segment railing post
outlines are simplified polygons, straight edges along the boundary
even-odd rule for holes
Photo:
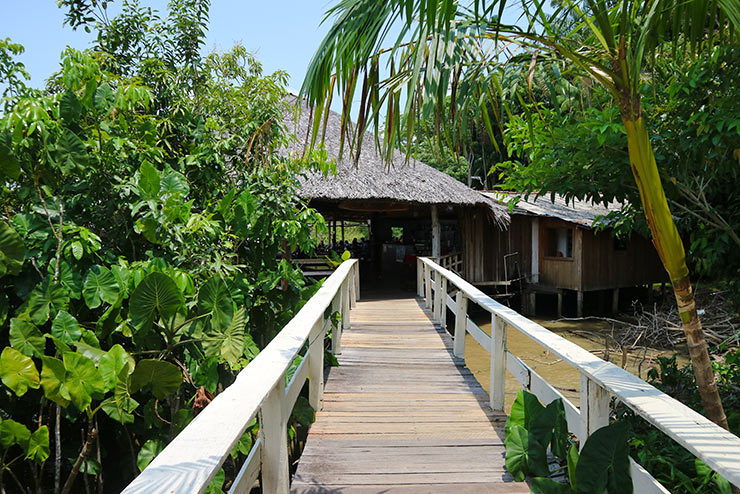
[[[466,327],[467,323],[467,310],[468,300],[462,290],[458,290],[456,297],[455,331],[454,333],[453,352],[456,357],[460,358],[464,358],[465,352]]]
[[[349,284],[349,280],[345,279],[341,286],[341,312],[342,316],[341,318],[342,330],[350,328],[350,301]]]
[[[440,322],[442,329],[447,329],[447,289],[448,281],[446,277],[440,275],[441,280],[441,284],[440,297],[439,316]]]
[[[504,320],[497,315],[493,314],[492,319],[491,349],[490,350],[491,357],[490,368],[490,386],[489,395],[490,405],[493,410],[503,410],[505,398],[505,385],[506,361],[505,357],[506,347],[506,324]]]
[[[314,337],[313,341],[309,341],[308,356],[309,361],[308,363],[309,369],[308,373],[309,385],[309,404],[316,412],[322,409],[324,381],[324,375],[323,371],[324,363],[324,352],[325,322],[321,317],[314,326],[314,328],[318,327],[318,335]]]
[[[589,436],[598,429],[609,424],[609,416],[610,412],[609,403],[610,400],[609,393],[597,383],[588,378],[585,374],[581,373],[580,380],[580,406],[581,428],[580,444],[582,448]]]
[[[355,295],[356,301],[359,301],[360,297],[360,273],[359,269],[360,265],[358,259],[355,263],[354,279],[355,289]]]
[[[332,352],[335,356],[341,354],[341,345],[342,321],[333,328],[333,323],[330,319],[330,324],[332,324]],[[331,306],[331,314],[333,315],[341,306],[342,291],[340,287],[340,289],[335,295],[332,301]]]
[[[442,283],[441,281],[443,277],[440,272],[435,270],[434,275],[435,275],[434,284],[434,294],[433,309],[434,319],[441,324],[442,293]]]
[[[349,297],[349,301],[350,309],[356,307],[356,296],[355,292],[356,286],[354,278],[354,264],[349,271],[347,276],[346,283],[348,287]]]
[[[267,396],[262,404],[260,412],[260,430],[263,440],[263,445],[261,458],[262,468],[262,491],[267,492],[281,494],[289,492],[289,462],[287,444],[287,424],[285,415],[290,413],[284,409],[285,385],[284,376],[281,377],[277,384]]]
[[[428,264],[425,263],[424,266],[425,290],[425,305],[427,309],[431,309],[433,301],[432,300],[431,271],[431,269]]]
[[[424,279],[424,265],[420,258],[417,257],[417,293],[418,297],[424,297],[424,285],[423,287]]]

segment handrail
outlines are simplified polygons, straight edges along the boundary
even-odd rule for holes
[[[446,326],[446,308],[450,308],[455,315],[454,353],[459,357],[464,357],[465,332],[471,332],[492,355],[490,400],[492,408],[502,410],[504,405],[504,383],[506,369],[541,399],[548,402],[562,395],[534,371],[506,350],[506,325],[512,327],[553,353],[577,369],[581,373],[580,409],[563,397],[569,427],[582,442],[596,429],[608,424],[610,394],[615,396],[637,414],[662,431],[708,465],[735,486],[740,486],[740,438],[723,429],[690,408],[625,370],[592,354],[588,351],[495,301],[456,274],[427,258],[418,258],[418,294],[426,299],[436,318]],[[668,492],[639,465],[632,461],[632,474],[635,492]],[[492,334],[490,338],[467,318],[467,301],[473,302],[492,314]],[[447,295],[446,287],[448,282],[458,288],[456,301]]]
[[[342,313],[342,324],[332,332],[332,344],[335,354],[339,352],[342,328],[349,326],[349,309],[359,295],[359,272],[357,260],[344,261],[311,298],[271,342],[238,375],[234,383],[217,396],[151,463],[123,492],[127,494],[142,493],[202,493],[206,488],[253,419],[260,414],[260,429],[259,436],[231,488],[230,493],[248,492],[261,470],[263,492],[287,493],[289,485],[287,423],[292,409],[305,380],[309,378],[309,402],[314,409],[320,410],[323,392],[323,373],[324,339],[329,322],[324,319],[325,310],[330,306]],[[286,383],[286,372],[307,342],[309,346],[308,351],[290,383]]]

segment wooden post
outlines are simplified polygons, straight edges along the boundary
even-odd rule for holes
[[[558,290],[557,295],[557,315],[559,318],[562,317],[563,298],[563,294],[562,290]]]
[[[536,292],[533,290],[528,294],[529,302],[527,311],[529,316],[535,316],[536,314]]]
[[[308,364],[309,368],[309,404],[316,412],[322,409],[324,381],[323,369],[324,365],[324,342],[325,330],[323,317],[317,322],[313,328],[318,328],[318,335],[314,337],[313,341],[309,342],[308,356],[309,360]]]
[[[284,410],[285,388],[285,378],[281,376],[277,384],[267,396],[262,404],[260,412],[260,431],[263,436],[263,444],[261,460],[262,466],[262,488],[264,492],[280,494],[287,494],[289,490],[289,462],[287,444],[287,424],[285,415],[290,412]]]
[[[583,302],[584,292],[579,290],[578,292],[577,290],[577,317],[581,318],[582,316],[583,318]]]
[[[490,352],[491,356],[490,371],[490,386],[489,395],[490,405],[493,410],[500,411],[504,409],[505,393],[506,353],[506,324],[504,320],[496,315],[492,315],[492,322],[491,347]]]
[[[598,429],[609,424],[609,396],[608,392],[596,383],[588,378],[585,374],[581,374],[580,381],[580,406],[581,428],[580,444],[582,448],[589,436]]]
[[[431,271],[431,269],[428,264],[424,264],[425,289],[425,305],[427,309],[431,309],[433,301],[432,300]]]
[[[345,282],[347,284],[349,297],[349,308],[351,309],[356,306],[356,296],[355,292],[356,286],[354,278],[354,264],[349,272]]]
[[[332,352],[335,356],[341,354],[341,341],[342,325],[341,321],[336,327],[332,327]],[[342,292],[341,287],[332,301],[331,306],[331,313],[332,315],[341,307],[342,303],[341,299],[342,297]],[[334,325],[330,320],[330,324]]]
[[[345,279],[341,286],[341,324],[343,330],[350,328],[350,305],[349,280]]]
[[[466,327],[467,323],[467,310],[468,300],[462,290],[458,290],[456,297],[455,331],[454,333],[453,352],[456,358],[464,358],[465,352]]]
[[[441,324],[442,312],[443,297],[442,290],[442,280],[443,276],[437,271],[435,271],[434,285],[433,318]]]
[[[354,269],[354,273],[355,295],[356,302],[360,300],[360,266],[359,261],[358,259],[354,266],[355,270]]]
[[[531,249],[532,253],[531,260],[531,280],[532,284],[538,284],[539,280],[539,223],[538,218],[533,218],[531,222]]]
[[[619,308],[619,288],[615,288],[612,292],[612,313],[617,313]]]
[[[417,297],[424,297],[424,285],[423,287],[424,279],[424,265],[420,258],[417,257]]]
[[[432,256],[437,262],[441,255],[441,226],[439,220],[438,208],[436,205],[432,205],[431,209],[432,221]]]
[[[440,301],[439,314],[441,326],[443,329],[447,329],[447,289],[448,281],[446,277],[440,275],[441,280]]]

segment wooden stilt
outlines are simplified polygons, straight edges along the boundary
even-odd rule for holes
[[[619,288],[615,288],[612,292],[612,313],[617,313],[619,308]]]
[[[577,317],[583,317],[583,302],[584,292],[579,290],[578,292],[577,290]]]

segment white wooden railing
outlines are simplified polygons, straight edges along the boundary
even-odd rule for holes
[[[323,316],[329,306],[342,314],[340,327],[332,331],[332,349],[335,354],[341,352],[341,334],[349,325],[349,311],[359,297],[359,272],[357,260],[348,260],[341,264],[312,297],[261,353],[240,372],[234,383],[216,397],[151,463],[123,492],[127,494],[142,493],[202,493],[206,488],[253,419],[258,416],[260,427],[258,437],[230,489],[229,494],[249,492],[261,471],[262,492],[280,494],[289,492],[289,477],[287,423],[296,400],[307,378],[309,382],[309,402],[315,410],[321,409],[323,391],[324,339],[331,322]],[[308,342],[308,349],[290,382],[286,382],[286,372]]]
[[[464,358],[466,332],[470,333],[477,342],[491,354],[489,398],[493,410],[503,410],[506,370],[545,404],[562,397],[569,428],[583,444],[589,435],[609,422],[610,400],[613,396],[703,461],[735,486],[740,486],[740,438],[726,431],[696,412],[625,370],[598,357],[492,299],[459,276],[427,258],[418,258],[418,295],[425,299],[427,308],[432,309],[435,319],[445,328],[447,308],[455,315],[453,352],[456,357]],[[580,407],[576,407],[542,377],[506,349],[506,329],[512,327],[580,371]],[[631,471],[635,493],[668,493],[641,465],[631,460]],[[469,301],[491,313],[492,336],[488,335],[467,317]],[[448,295],[448,285],[454,285],[458,289],[455,300]]]
[[[451,253],[439,257],[438,264],[447,269],[457,273],[460,273],[462,269],[462,254],[458,253]]]

